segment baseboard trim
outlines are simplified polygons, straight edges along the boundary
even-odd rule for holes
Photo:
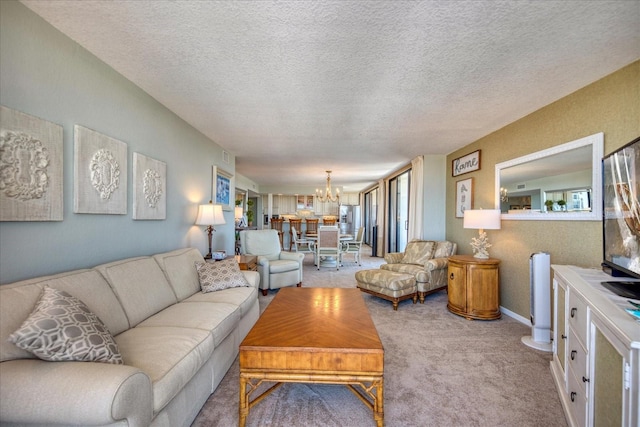
[[[500,306],[501,312],[506,315],[530,327],[532,325],[530,320],[512,311],[507,309],[502,306]]]

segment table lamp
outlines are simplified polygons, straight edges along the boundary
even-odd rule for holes
[[[497,209],[489,209],[485,210],[481,209],[469,209],[464,211],[463,227],[466,229],[479,229],[479,237],[472,239],[471,245],[473,249],[475,258],[484,259],[488,259],[489,257],[488,248],[492,246],[488,241],[487,234],[483,231],[486,229],[501,229],[501,211]]]
[[[242,227],[244,224],[244,217],[243,208],[240,206],[236,206],[234,211],[234,215],[237,227]]]
[[[221,205],[217,204],[214,205],[210,199],[208,204],[199,205],[198,212],[195,224],[198,225],[207,225],[205,229],[208,233],[208,239],[209,253],[203,258],[208,259],[212,259],[212,233],[216,230],[212,227],[215,225],[221,225],[226,223],[224,217]]]

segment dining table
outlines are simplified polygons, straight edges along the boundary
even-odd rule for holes
[[[320,265],[323,267],[335,267],[338,261],[332,256],[322,256],[320,259]],[[339,234],[339,240],[342,242],[352,241],[355,237],[351,234],[343,234]],[[315,242],[317,239],[317,233],[310,233],[304,235],[307,240]]]

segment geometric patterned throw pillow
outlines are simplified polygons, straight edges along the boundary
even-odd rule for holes
[[[123,360],[116,343],[103,322],[80,300],[63,291],[45,286],[42,294],[36,305],[34,310],[17,331],[10,335],[9,340],[21,349],[31,352],[40,359],[51,361],[86,361],[103,362],[115,364],[124,364]]]
[[[236,287],[251,286],[239,268],[235,258],[231,257],[223,260],[212,262],[196,263],[196,269],[198,274],[202,292],[205,293]]]

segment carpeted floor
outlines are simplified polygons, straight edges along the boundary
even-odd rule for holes
[[[385,425],[389,427],[403,426],[567,426],[549,368],[550,354],[531,349],[521,343],[521,337],[530,334],[530,328],[506,316],[496,321],[469,321],[446,310],[447,293],[441,292],[427,297],[425,304],[413,304],[411,300],[401,302],[397,312],[393,312],[391,303],[362,293],[385,349],[385,378],[384,401]],[[247,426],[375,426],[371,412],[345,386],[323,385],[285,384],[250,410]],[[234,426],[238,424],[238,364],[237,359],[216,391],[209,399],[194,422],[193,427],[216,426]],[[360,269],[377,268],[384,260],[367,256],[372,250],[365,246],[361,267],[355,264],[350,256],[339,271],[324,268],[317,272],[311,255],[306,255],[303,287],[356,287],[354,273]],[[271,290],[267,296],[259,295],[261,310],[265,308],[278,292]]]

